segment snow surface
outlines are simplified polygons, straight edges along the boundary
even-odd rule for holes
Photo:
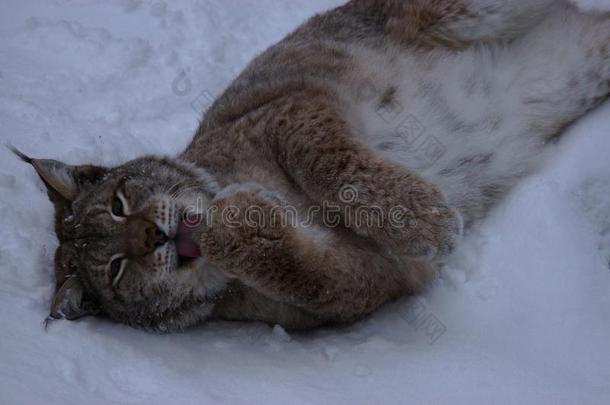
[[[610,0],[572,0],[573,3],[578,5],[582,10],[597,11],[605,11],[610,10]]]
[[[524,181],[487,221],[473,230],[428,292],[418,299],[405,299],[353,326],[292,335],[275,326],[214,322],[178,335],[152,335],[99,319],[52,323],[46,333],[42,326],[52,292],[52,257],[56,242],[52,229],[52,208],[33,170],[0,147],[0,402],[20,404],[45,403],[262,403],[537,403],[610,403],[610,149],[610,108],[607,104],[573,127],[557,147],[555,156],[542,172]],[[330,0],[298,1],[247,0],[218,2],[191,0],[166,2],[116,1],[43,1],[3,0],[0,24],[0,142],[12,143],[33,155],[77,162],[116,164],[144,153],[175,154],[186,145],[209,98],[219,93],[255,54],[281,37],[315,11],[338,3]]]

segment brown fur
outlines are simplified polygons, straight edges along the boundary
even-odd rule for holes
[[[352,214],[368,207],[377,207],[386,213],[398,205],[405,208],[405,226],[357,227],[355,217],[343,219],[343,225],[360,237],[343,231],[334,232],[333,241],[325,246],[318,246],[310,237],[292,228],[278,229],[277,240],[269,240],[254,232],[241,232],[224,228],[221,222],[215,222],[201,247],[228,273],[232,274],[246,286],[261,292],[276,302],[287,302],[316,315],[321,321],[350,321],[370,312],[389,300],[419,291],[431,273],[431,265],[407,259],[430,259],[445,255],[452,250],[460,226],[454,212],[446,206],[437,188],[400,166],[386,161],[356,139],[341,113],[341,102],[325,83],[349,81],[350,58],[334,46],[315,42],[309,42],[302,46],[284,48],[281,44],[269,50],[250,64],[206,114],[193,141],[180,157],[209,170],[223,186],[243,182],[255,182],[267,189],[279,192],[292,204],[303,208],[330,203]],[[355,13],[377,11],[374,3],[352,2],[340,12]],[[359,200],[346,204],[339,200],[339,193],[345,185],[353,186],[359,193]],[[235,195],[232,202],[238,206],[265,204],[253,195]],[[229,241],[240,240],[238,256],[231,249],[227,252],[217,247],[232,243],[218,236],[221,232],[232,233]],[[243,309],[224,314],[222,308],[216,308],[215,314],[223,319],[245,311],[250,302],[243,302]],[[284,40],[288,43],[305,34],[306,26]],[[392,252],[388,258],[380,252],[389,247]],[[223,302],[231,302],[230,294]],[[403,11],[413,13],[413,7]]]
[[[460,215],[449,207],[437,186],[365,144],[348,112],[349,99],[371,92],[377,105],[390,104],[398,91],[373,74],[374,67],[362,62],[362,47],[383,48],[390,59],[398,49],[421,55],[426,69],[434,64],[431,51],[440,50],[451,56],[476,41],[511,40],[516,34],[535,25],[547,6],[544,0],[536,0],[536,7],[523,9],[509,2],[496,2],[492,8],[472,8],[467,0],[353,0],[344,6],[315,17],[255,59],[207,111],[189,147],[176,159],[143,158],[113,169],[69,166],[50,161],[30,160],[47,185],[56,209],[56,229],[60,243],[56,256],[57,293],[53,305],[53,315],[74,318],[94,311],[93,305],[112,318],[136,326],[158,330],[178,330],[209,318],[270,321],[291,328],[307,328],[331,322],[353,322],[393,299],[420,291],[441,259],[451,252],[462,229]],[[206,265],[181,265],[174,248],[166,248],[163,258],[149,242],[151,224],[167,223],[168,234],[186,208],[179,198],[195,190],[205,197],[208,218],[195,232]],[[457,200],[470,219],[525,171],[519,168],[505,176],[501,185],[481,183],[479,192]],[[438,170],[444,176],[468,177],[467,167],[484,167],[494,160],[491,153],[468,154]],[[126,280],[115,286],[108,279],[109,256],[119,252],[127,255],[131,267]],[[120,221],[107,213],[122,179],[129,179],[124,193],[135,210]],[[583,114],[589,105],[552,114],[535,118],[547,128]],[[265,220],[252,225],[245,215],[253,206]],[[338,209],[338,222],[330,226],[325,219],[331,207]],[[360,214],[373,218],[381,212],[380,224],[359,223]],[[92,213],[92,207],[101,206],[103,220]],[[599,103],[608,92],[602,89],[592,104]],[[356,192],[351,199],[342,195],[345,190]],[[401,209],[396,218],[388,215],[397,207]],[[297,220],[286,220],[295,208]],[[305,227],[297,221],[305,217],[310,221]],[[233,224],[219,212],[232,214]],[[90,264],[100,255],[98,267]]]
[[[350,236],[333,235],[333,239],[321,242],[291,227],[280,226],[278,221],[266,221],[264,226],[250,227],[241,216],[234,219],[243,225],[236,227],[228,226],[220,216],[214,216],[208,224],[209,228],[201,233],[201,247],[208,257],[222,266],[228,274],[237,279],[246,286],[261,293],[273,301],[286,303],[306,311],[322,322],[332,321],[347,322],[355,320],[372,311],[388,300],[416,291],[423,286],[430,273],[428,266],[411,263],[409,271],[395,271],[396,262],[384,256],[374,247],[352,242]],[[241,191],[220,199],[213,204],[219,213],[229,206],[237,208],[239,215],[243,215],[249,207],[261,207],[267,218],[271,218],[278,203],[265,197],[254,191]],[[216,310],[217,314],[222,317],[222,311]],[[246,301],[243,305],[252,305]]]

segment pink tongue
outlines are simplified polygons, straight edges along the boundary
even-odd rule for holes
[[[178,255],[186,257],[193,258],[201,256],[198,244],[193,239],[193,233],[197,227],[198,220],[201,216],[190,216],[187,221],[180,221],[175,238],[175,244]]]

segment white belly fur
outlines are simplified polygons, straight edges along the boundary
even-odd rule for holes
[[[423,177],[439,186],[450,204],[460,209],[468,222],[481,216],[490,205],[519,179],[543,160],[543,147],[548,137],[584,112],[581,99],[595,97],[585,88],[568,88],[569,80],[608,63],[607,59],[593,60],[590,65],[583,63],[586,50],[582,45],[584,35],[593,35],[586,31],[588,18],[566,9],[558,9],[546,22],[519,41],[510,45],[478,45],[458,53],[442,51],[426,54],[409,54],[398,48],[375,50],[354,47],[351,52],[360,63],[359,87],[339,89],[346,104],[346,114],[357,137],[385,157],[419,173]],[[600,33],[608,32],[608,27],[600,27]]]

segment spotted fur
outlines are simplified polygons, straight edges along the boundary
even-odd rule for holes
[[[127,324],[159,330],[177,330],[210,318],[265,321],[293,328],[306,328],[330,322],[350,322],[361,318],[390,300],[420,291],[437,265],[454,249],[463,228],[484,216],[495,202],[543,160],[546,146],[561,130],[606,99],[610,92],[610,17],[603,14],[584,14],[562,0],[354,0],[341,7],[316,16],[253,60],[207,111],[189,147],[175,159],[142,158],[114,169],[66,166],[57,162],[33,160],[56,206],[59,246],[56,256],[58,291],[53,306],[54,314],[72,317],[98,311]],[[217,213],[231,208],[237,223],[228,223],[223,216],[208,214],[196,233],[203,256],[188,268],[178,266],[171,244],[152,249],[146,246],[145,227],[155,224],[171,235],[176,219],[196,195],[203,195],[206,207]],[[135,252],[124,283],[114,290],[107,282],[107,265],[113,253]],[[120,186],[132,213],[122,222],[111,219],[107,206]],[[244,213],[254,205],[262,217],[290,216],[290,221],[248,224]],[[362,223],[361,216],[386,215],[398,206],[400,222]],[[314,211],[312,207],[336,207],[339,213],[332,225],[326,219],[329,209]]]

